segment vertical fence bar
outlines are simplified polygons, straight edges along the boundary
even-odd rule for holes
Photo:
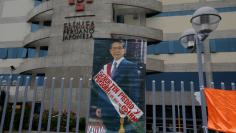
[[[182,80],[181,82],[181,97],[182,109],[183,123],[183,132],[186,133],[187,133],[186,126],[186,113],[185,109],[184,96],[183,95],[185,90],[184,86],[184,82]]]
[[[46,88],[47,77],[45,77],[44,80],[44,82],[42,90],[41,105],[39,118],[38,129],[37,128],[38,133],[40,133],[41,132],[42,118],[44,110],[44,103]]]
[[[13,107],[11,115],[11,119],[10,124],[9,133],[12,133],[13,129],[14,121],[15,116],[16,104],[18,100],[19,90],[19,86],[21,77],[19,76],[18,75],[16,87],[14,100]]]
[[[155,100],[156,94],[156,82],[154,79],[152,82],[152,96],[153,108],[152,112],[153,110],[153,122],[152,126],[153,130],[153,133],[156,133],[156,98]]]
[[[67,105],[68,105],[67,110],[68,108],[67,113],[67,118],[66,129],[66,133],[68,133],[69,132],[70,120],[71,104],[72,100],[72,90],[73,78],[70,78],[69,87],[68,99],[67,97],[68,100]]]
[[[235,83],[232,82],[231,84],[232,90],[235,90]]]
[[[37,84],[38,86],[38,81],[39,77],[36,77],[35,80],[35,84],[33,90],[34,88],[33,93],[32,106],[30,116],[30,121],[28,131],[28,133],[31,133],[32,127],[32,123],[34,115],[35,103],[36,99],[37,95],[36,97],[37,91],[37,86],[38,88]]]
[[[215,86],[213,81],[212,83],[211,81],[211,88],[216,88],[213,86]]]
[[[22,131],[23,123],[24,119],[25,107],[26,102],[28,98],[27,99],[28,95],[27,97],[28,93],[28,90],[29,86],[30,78],[28,75],[26,79],[26,84],[24,92],[23,106],[22,107],[20,120],[19,133],[23,132]]]
[[[78,94],[77,92],[78,97],[76,98],[78,98],[77,103],[78,101],[77,106],[76,122],[76,133],[79,133],[79,126],[80,114],[79,116],[80,108],[80,96],[81,92],[83,85],[82,87],[83,80],[81,77],[79,81],[79,85]]]
[[[62,113],[63,100],[64,94],[64,82],[65,78],[63,77],[61,80],[61,92],[60,90],[61,95],[60,95],[58,100],[59,102],[59,104],[58,117],[57,122],[57,133],[60,132],[61,117]]]
[[[221,89],[224,90],[225,90],[225,86],[224,82],[221,82]]]
[[[192,80],[190,83],[191,93],[192,107],[192,111],[193,123],[193,127],[194,133],[197,133],[197,129],[196,116],[195,102],[194,93],[194,83]]]
[[[48,117],[47,128],[47,132],[50,132],[51,121],[51,117],[52,111],[54,100],[54,94],[55,80],[57,78],[53,77],[52,80],[51,88],[50,93],[50,99],[49,112]]]
[[[6,96],[5,96],[3,108],[1,120],[0,131],[2,133],[3,132],[3,128],[5,119],[6,112],[8,101],[9,94],[10,90],[10,87],[12,76],[9,76],[7,83],[6,91],[4,92],[6,92]]]
[[[171,81],[171,91],[172,99],[171,97],[172,101],[172,117],[173,131],[174,132],[176,133],[176,119],[175,106],[175,90],[174,81]]]
[[[164,95],[165,89],[165,81],[161,81],[161,90],[162,104],[162,117],[163,129],[163,133],[166,133],[166,118],[165,103],[165,93]]]
[[[177,112],[176,116],[177,114],[176,118],[177,120],[176,127],[176,131],[181,132],[180,130],[182,128],[180,127],[181,123],[180,120],[181,122],[180,117],[181,117],[180,112],[180,99],[179,101],[180,93],[177,91],[175,92],[176,96],[176,102],[177,108]]]
[[[92,86],[91,87],[92,83],[92,78],[89,78],[89,82],[87,84],[89,89],[88,94],[91,94]],[[88,99],[89,99],[88,103],[91,103],[91,95],[89,95]],[[88,113],[87,112],[86,119],[89,120],[89,118],[90,114]],[[87,109],[89,112],[90,108],[90,104],[88,104]],[[82,90],[81,91],[82,93]]]

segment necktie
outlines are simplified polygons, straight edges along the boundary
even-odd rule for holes
[[[115,61],[113,65],[114,65],[111,75],[112,79],[113,78],[115,73],[117,69],[117,63]]]

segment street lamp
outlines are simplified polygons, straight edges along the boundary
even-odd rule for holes
[[[217,10],[211,7],[202,7],[197,10],[194,13],[190,21],[192,24],[193,29],[189,29],[185,31],[184,31],[180,38],[180,41],[182,45],[186,48],[191,48],[196,46],[197,56],[198,66],[197,64],[198,70],[199,84],[201,96],[202,120],[203,120],[202,126],[205,133],[208,133],[207,122],[206,106],[205,101],[204,95],[203,91],[204,87],[203,68],[202,55],[201,51],[203,47],[203,41],[207,38],[209,34],[217,28],[221,18]]]

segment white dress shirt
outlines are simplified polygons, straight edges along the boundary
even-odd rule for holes
[[[114,68],[114,63],[116,62],[117,63],[116,67],[117,69],[119,65],[124,58],[123,56],[121,59],[120,57],[120,59],[116,61],[114,60],[112,64],[111,71],[112,72]]]

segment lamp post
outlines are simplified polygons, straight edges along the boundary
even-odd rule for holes
[[[182,45],[186,48],[189,48],[196,47],[197,56],[197,60],[198,64],[197,66],[198,70],[199,84],[201,96],[201,100],[202,120],[202,127],[204,131],[204,133],[208,133],[207,122],[207,114],[205,100],[203,91],[204,87],[203,67],[202,57],[203,41],[207,38],[209,34],[217,28],[221,18],[217,10],[211,7],[201,7],[195,11],[190,21],[192,24],[193,29],[189,29],[185,31],[184,31],[180,38],[180,41]]]

